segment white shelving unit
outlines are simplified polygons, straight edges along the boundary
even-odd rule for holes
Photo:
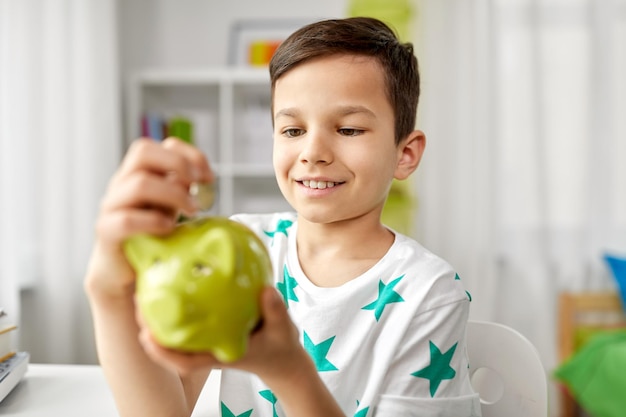
[[[291,209],[280,193],[274,177],[271,158],[272,140],[269,75],[267,69],[214,68],[198,70],[146,70],[135,73],[129,78],[127,88],[127,120],[126,145],[141,135],[141,116],[147,112],[155,112],[167,116],[182,115],[190,119],[194,126],[194,142],[207,156],[218,177],[218,198],[214,210],[216,214],[228,216],[234,213],[251,212],[270,212]]]

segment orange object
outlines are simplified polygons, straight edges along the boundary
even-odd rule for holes
[[[282,41],[270,40],[261,40],[259,41],[254,41],[249,44],[248,55],[248,62],[253,66],[267,66],[276,50]]]

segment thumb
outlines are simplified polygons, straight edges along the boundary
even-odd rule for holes
[[[287,316],[287,312],[286,307],[281,296],[275,288],[269,286],[264,288],[261,297],[263,320],[268,323],[271,323],[284,320]]]

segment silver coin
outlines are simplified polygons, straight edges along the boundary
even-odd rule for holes
[[[190,184],[189,193],[196,201],[200,211],[205,211],[209,210],[213,206],[215,199],[215,187],[214,183],[200,183],[194,182]]]

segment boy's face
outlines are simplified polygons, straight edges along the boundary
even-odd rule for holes
[[[293,68],[276,81],[274,93],[274,139],[273,162],[278,185],[286,198],[299,215],[312,222],[329,223],[365,216],[379,216],[383,206],[401,154],[394,140],[394,113],[386,94],[384,77],[381,67],[370,57],[337,55],[315,59]]]

